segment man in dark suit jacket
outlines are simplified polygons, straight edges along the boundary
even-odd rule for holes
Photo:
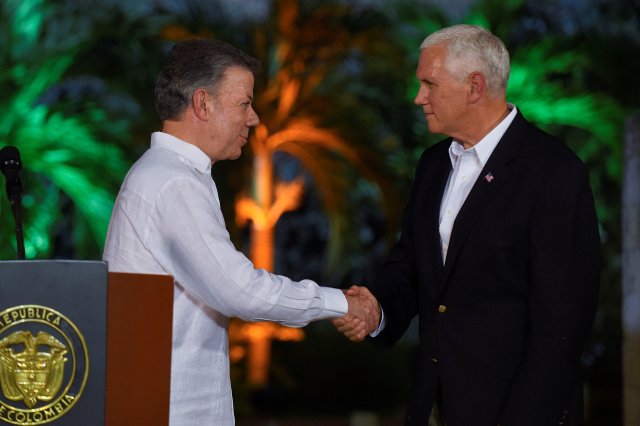
[[[354,341],[371,334],[374,342],[390,346],[404,334],[414,316],[419,315],[420,343],[415,375],[405,424],[426,426],[435,400],[440,422],[448,426],[519,426],[580,425],[583,421],[582,387],[579,360],[592,325],[596,304],[599,274],[599,234],[593,199],[584,165],[563,143],[533,126],[505,99],[510,61],[503,43],[489,32],[475,26],[459,25],[438,31],[424,39],[416,74],[421,86],[414,102],[422,107],[430,131],[451,137],[426,150],[419,162],[402,224],[400,237],[370,288],[354,287],[347,294],[366,294],[379,303],[383,316],[377,331],[356,320],[334,320],[337,328]]]

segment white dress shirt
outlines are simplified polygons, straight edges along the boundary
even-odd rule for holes
[[[289,326],[301,327],[314,320],[339,317],[346,313],[348,307],[345,296],[339,289],[321,287],[311,280],[294,281],[254,267],[251,261],[235,248],[230,240],[220,208],[216,186],[211,176],[211,161],[200,149],[165,133],[156,132],[151,135],[151,146],[130,170],[121,188],[114,207],[105,244],[104,256],[110,271],[173,275],[175,282],[174,297],[170,406],[170,426],[226,426],[235,424],[230,382],[227,326],[230,316],[250,321],[270,320]]]
[[[517,110],[514,105],[508,104],[510,112],[501,122],[476,144],[470,148],[465,150],[462,144],[453,139],[449,151],[452,167],[440,206],[439,229],[443,261],[445,263],[452,230],[457,215],[485,165],[498,143],[515,117]],[[483,176],[482,179],[493,179],[490,170],[487,175]]]

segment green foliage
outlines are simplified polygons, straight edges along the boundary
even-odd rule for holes
[[[0,18],[4,51],[0,58],[0,107],[4,113],[0,117],[0,145],[15,145],[20,151],[24,166],[23,175],[25,197],[23,204],[26,258],[46,258],[52,254],[52,243],[58,225],[67,219],[60,210],[69,198],[79,214],[73,215],[74,227],[80,234],[87,225],[91,232],[91,243],[79,242],[77,247],[84,256],[99,257],[114,199],[114,190],[122,178],[127,166],[119,148],[111,142],[96,137],[102,127],[113,127],[127,130],[121,123],[111,123],[103,110],[84,99],[73,104],[74,114],[68,114],[61,111],[63,104],[73,102],[58,98],[51,102],[45,102],[46,96],[63,82],[66,74],[73,63],[84,40],[76,39],[76,44],[59,50],[47,43],[46,21],[53,9],[51,5],[43,0],[8,0],[4,4]],[[15,256],[15,244],[12,219],[8,203],[3,199],[0,214],[2,233],[0,240],[0,258],[11,258]]]

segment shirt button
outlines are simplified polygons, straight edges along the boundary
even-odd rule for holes
[[[438,308],[438,312],[441,313],[445,313],[447,309],[448,308],[444,305],[439,305]]]

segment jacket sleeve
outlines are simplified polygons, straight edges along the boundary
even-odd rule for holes
[[[557,423],[567,411],[571,392],[580,381],[580,367],[579,360],[592,325],[596,307],[599,282],[599,254],[600,244],[594,202],[585,167],[576,157],[557,166],[550,174],[533,213],[530,237],[531,258],[530,263],[530,284],[528,328],[522,360],[511,387],[500,422],[501,426],[536,426]]]
[[[401,338],[418,312],[418,302],[417,279],[414,261],[415,257],[415,251],[412,225],[422,176],[421,172],[424,168],[425,156],[423,155],[417,168],[408,203],[403,213],[400,237],[391,250],[372,284],[367,286],[381,305],[385,318],[385,327],[379,335],[372,339],[373,343],[389,347]]]

